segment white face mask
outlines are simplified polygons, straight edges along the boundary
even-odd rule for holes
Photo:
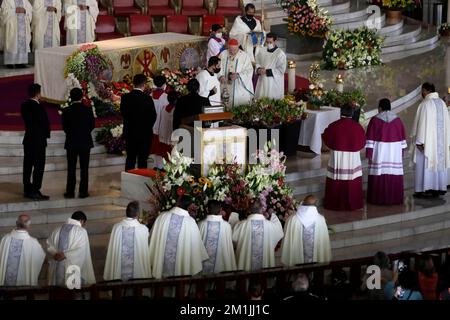
[[[268,49],[271,50],[275,47],[275,44],[271,43],[268,43],[267,46]]]
[[[221,38],[222,37],[222,33],[216,33],[215,36],[217,38]]]

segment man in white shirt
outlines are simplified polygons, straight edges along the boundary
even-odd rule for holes
[[[219,58],[214,56],[209,59],[207,68],[199,72],[196,78],[199,82],[200,86],[199,95],[203,97],[208,98],[212,106],[217,105],[221,105],[221,91],[220,82],[218,79],[217,75],[221,70],[221,62]]]

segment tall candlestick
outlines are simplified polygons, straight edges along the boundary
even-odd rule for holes
[[[293,93],[295,91],[296,85],[296,65],[295,61],[290,60],[288,63],[288,91],[289,93]]]

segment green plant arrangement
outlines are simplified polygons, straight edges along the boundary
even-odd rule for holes
[[[381,49],[384,39],[376,34],[376,32],[365,27],[353,30],[333,30],[327,37],[327,41],[324,47],[323,56],[324,64],[324,68],[329,70],[338,69],[342,70],[360,67],[378,65],[382,64],[381,55]]]
[[[355,90],[342,92],[342,93],[334,89],[331,89],[326,92],[323,99],[323,104],[339,108],[341,108],[346,104],[351,104],[356,112],[356,110],[360,110],[359,122],[362,123],[366,120],[365,116],[364,109],[367,103],[367,98],[361,90]]]

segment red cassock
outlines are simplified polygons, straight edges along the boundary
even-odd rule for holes
[[[369,160],[369,170],[367,196],[367,202],[378,205],[387,205],[402,204],[404,196],[403,185],[403,153],[407,146],[405,130],[401,120],[394,114],[390,112],[384,112],[372,118],[368,126],[366,135],[367,139],[366,146],[366,155]]]
[[[350,118],[342,118],[329,126],[323,133],[323,140],[325,144],[330,149],[330,157],[327,170],[327,175],[325,192],[324,207],[330,210],[356,210],[363,208],[362,172],[360,152],[366,144],[365,133],[361,125]]]

